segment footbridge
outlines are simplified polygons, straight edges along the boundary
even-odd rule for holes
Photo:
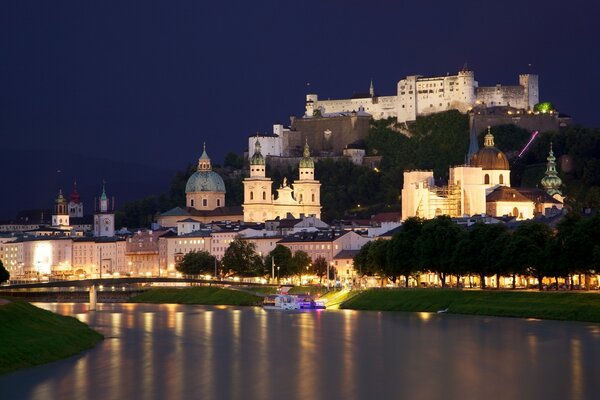
[[[89,310],[95,310],[98,300],[98,289],[104,287],[114,287],[119,286],[124,287],[143,288],[145,290],[154,284],[190,284],[224,286],[246,286],[269,287],[276,287],[279,285],[273,284],[265,284],[235,280],[217,280],[189,278],[149,277],[125,277],[121,278],[104,278],[73,280],[57,280],[45,282],[17,283],[0,286],[0,293],[9,296],[25,292],[32,292],[42,289],[55,289],[68,291],[79,290],[87,291],[89,294]]]

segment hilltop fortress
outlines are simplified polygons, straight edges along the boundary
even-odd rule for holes
[[[417,75],[408,76],[398,82],[396,96],[376,96],[372,81],[368,94],[356,95],[349,99],[325,100],[319,100],[318,95],[313,93],[306,96],[306,109],[304,118],[320,117],[338,113],[357,112],[365,112],[369,114],[375,119],[384,119],[390,117],[396,117],[398,122],[415,121],[417,116],[441,112],[449,110],[456,110],[465,113],[476,106],[489,107],[507,106],[518,109],[529,110],[539,102],[539,96],[538,75],[526,74],[519,75],[519,85],[513,86],[498,85],[489,87],[479,87],[473,71],[464,68],[455,75],[431,77],[425,77]]]

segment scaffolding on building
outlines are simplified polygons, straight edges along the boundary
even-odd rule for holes
[[[462,213],[461,206],[461,188],[457,185],[447,185],[449,186],[437,187],[430,187],[429,207],[433,212],[434,216],[446,215],[452,217],[460,217]]]

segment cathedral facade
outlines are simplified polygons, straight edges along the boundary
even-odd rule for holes
[[[254,147],[254,153],[250,159],[250,176],[244,179],[244,191],[243,218],[244,222],[259,222],[279,218],[284,218],[290,214],[296,218],[303,216],[313,216],[317,218],[321,217],[320,192],[320,182],[314,179],[314,161],[311,157],[308,142],[304,147],[303,156],[299,163],[299,178],[292,184],[288,184],[286,177],[282,184],[276,191],[277,195],[272,194],[272,179],[266,176],[266,163],[265,158],[262,154],[260,141],[257,137]]]

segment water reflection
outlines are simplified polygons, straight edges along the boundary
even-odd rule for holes
[[[511,319],[470,317],[450,315],[340,311],[285,313],[246,308],[163,305],[100,304],[96,312],[88,312],[84,304],[42,304],[45,308],[65,314],[78,316],[106,335],[107,339],[94,349],[74,358],[0,377],[3,399],[111,399],[115,398],[172,399],[186,398],[229,399],[255,399],[286,398],[290,399],[467,398],[485,399],[538,398],[584,399],[598,392],[600,385],[595,373],[600,352],[597,325]]]

